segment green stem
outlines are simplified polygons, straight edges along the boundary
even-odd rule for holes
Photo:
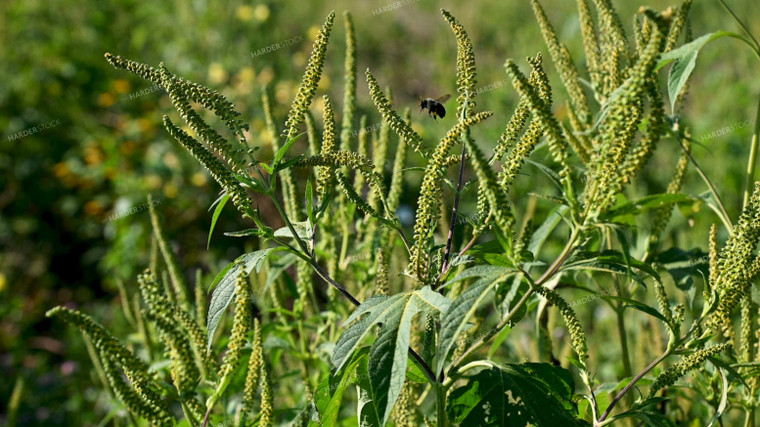
[[[437,423],[438,427],[447,427],[449,424],[446,415],[446,388],[441,384],[435,384],[434,386],[436,390],[437,412]]]
[[[672,129],[668,129],[668,131],[676,140],[687,155],[702,179],[703,179],[716,202],[719,210],[716,212],[726,228],[733,235],[733,226],[724,204],[713,184],[696,161],[689,150],[686,150],[682,142],[680,135]]]
[[[751,142],[749,158],[747,168],[743,201],[742,210],[747,207],[754,183],[754,179],[756,162],[759,140],[760,142],[760,97],[758,100],[758,106],[756,114],[754,131]]]
[[[565,247],[553,264],[549,267],[539,279],[531,284],[532,285],[507,315],[500,321],[498,325],[491,329],[462,354],[451,366],[446,376],[458,371],[457,366],[470,355],[476,351],[497,334],[508,324],[511,319],[522,307],[526,303],[537,287],[541,286],[552,277],[553,277],[572,252],[576,240],[580,233],[578,229],[574,229]],[[532,282],[530,277],[526,272],[523,277]]]
[[[637,382],[670,354],[670,350],[667,350],[645,368],[625,386],[611,402],[607,409],[595,425],[595,427],[600,427],[606,425],[605,420],[610,413],[612,409],[619,401],[633,386]]]
[[[194,427],[198,425],[198,421],[192,416],[192,412],[189,409],[184,401],[180,401],[182,410],[186,420],[187,420],[190,426]]]

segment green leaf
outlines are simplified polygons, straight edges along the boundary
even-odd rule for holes
[[[366,347],[355,353],[351,359],[344,368],[328,375],[319,385],[314,392],[314,400],[319,414],[319,418],[318,422],[311,422],[310,425],[336,425],[341,406],[342,397],[346,388],[357,381],[357,375],[359,380],[368,378],[366,371],[366,367],[369,347]],[[364,366],[364,373],[362,374],[361,369],[362,363]]]
[[[263,235],[262,229],[254,228],[250,228],[248,229],[230,232],[224,232],[223,235],[230,237],[240,237],[255,236],[259,236]]]
[[[705,281],[709,274],[709,255],[698,248],[687,251],[675,247],[658,254],[654,261],[662,265],[673,279],[676,286],[687,295],[690,309],[692,306],[697,293],[694,284],[694,277],[702,277]]]
[[[469,320],[476,310],[489,294],[492,289],[511,275],[515,274],[515,271],[501,268],[502,274],[481,279],[468,287],[458,298],[453,301],[443,316],[441,322],[441,328],[435,360],[435,373],[437,377],[444,369],[446,360],[456,344],[457,337],[467,328]]]
[[[535,255],[537,255],[547,238],[560,222],[565,214],[569,211],[569,207],[565,205],[561,205],[554,208],[550,213],[545,221],[536,229],[531,238],[531,240],[528,246],[528,250]]]
[[[627,258],[620,252],[613,250],[606,250],[600,253],[591,251],[579,251],[573,254],[563,267],[562,270],[586,270],[601,271],[616,274],[629,274],[630,269],[635,269],[648,274],[659,282],[661,279],[658,273],[648,264],[633,258]]]
[[[213,292],[208,312],[207,323],[209,349],[211,346],[213,336],[223,313],[226,309],[234,297],[236,280],[242,269],[243,274],[247,277],[254,268],[259,272],[264,262],[272,251],[282,250],[281,246],[261,250],[242,255],[235,262],[231,263],[220,272],[216,277],[210,288]]]
[[[316,224],[316,218],[314,213],[313,204],[314,203],[313,192],[311,177],[307,177],[305,195],[306,199],[307,217],[311,224]]]
[[[661,193],[663,194],[650,195],[637,200],[625,203],[610,210],[601,216],[599,220],[610,222],[622,219],[635,217],[645,212],[669,206],[673,204],[687,203],[693,203],[696,199],[688,195],[677,193]]]
[[[209,250],[211,237],[216,223],[225,205],[230,198],[230,195],[226,192],[221,198],[213,214],[207,241],[207,250]]]
[[[546,175],[555,186],[557,186],[561,192],[563,188],[559,175],[555,171],[544,165],[540,163],[531,160],[525,157],[526,162],[531,164],[537,168]]]
[[[372,389],[369,379],[370,377],[368,365],[368,358],[364,358],[358,367],[357,372],[358,380],[356,385],[358,398],[357,407],[357,411],[358,425],[363,426],[380,426],[381,423],[376,404],[372,397]]]
[[[303,135],[303,133],[293,137],[286,142],[276,153],[272,162],[272,168],[276,171],[279,167],[280,161],[283,157],[287,151],[296,141],[299,137]]]
[[[548,364],[534,363],[512,364],[482,371],[471,377],[466,385],[456,389],[448,397],[447,412],[451,422],[465,426],[487,425],[492,426],[587,426],[586,422],[576,418],[577,408],[573,400],[574,382],[570,372],[562,368]]]
[[[665,323],[669,325],[669,323],[667,320],[659,311],[652,307],[638,301],[627,298],[609,295],[602,295],[602,298],[606,299],[619,301],[624,303],[623,308],[632,308],[642,312],[648,314],[661,320]]]
[[[306,221],[292,223],[293,227],[301,240],[307,240],[311,238],[312,229],[311,225],[308,220]],[[279,237],[294,238],[293,234],[289,228],[286,226],[279,229],[274,232],[274,236]]]
[[[438,313],[445,312],[451,303],[448,299],[427,287],[412,292],[390,296],[380,295],[372,297],[359,306],[344,324],[344,326],[355,321],[339,338],[332,355],[332,360],[337,369],[341,369],[362,340],[374,329],[374,324],[383,323],[378,336],[370,351],[369,364],[370,382],[372,390],[372,397],[383,425],[387,422],[389,416],[403,386],[408,362],[408,351],[412,321],[415,316],[422,313]]]
[[[658,70],[671,62],[675,61],[669,73],[668,80],[668,89],[671,106],[671,111],[675,111],[674,106],[678,96],[688,80],[695,67],[697,57],[700,49],[709,42],[718,38],[727,36],[736,37],[743,40],[741,36],[737,34],[724,31],[717,31],[700,37],[663,55],[657,65],[656,69]]]

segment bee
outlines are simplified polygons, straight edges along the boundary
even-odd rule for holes
[[[426,110],[426,108],[429,112],[429,116],[431,116],[437,121],[436,117],[445,117],[446,111],[443,105],[451,96],[450,94],[447,94],[435,99],[431,98],[419,99],[420,103],[421,111]]]

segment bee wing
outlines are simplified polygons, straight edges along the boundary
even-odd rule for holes
[[[446,94],[436,99],[436,101],[440,103],[444,103],[450,99],[451,97],[451,95],[450,94]]]

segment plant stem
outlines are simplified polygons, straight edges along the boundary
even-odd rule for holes
[[[504,328],[515,314],[521,309],[533,293],[535,288],[541,286],[552,277],[556,273],[572,252],[574,248],[575,241],[580,234],[579,230],[574,228],[566,245],[558,257],[550,267],[544,273],[538,280],[534,282],[508,314],[499,323],[499,324],[490,330],[469,348],[451,365],[448,375],[455,371],[460,363],[473,353]],[[532,281],[529,275],[524,272],[524,276],[527,280]]]
[[[449,424],[446,415],[445,411],[446,407],[446,391],[445,387],[441,384],[435,384],[434,386],[436,391],[437,423],[438,427],[447,427]]]
[[[298,243],[307,260],[312,266],[320,277],[335,288],[355,306],[359,306],[361,303],[344,287],[331,278],[328,273],[324,271],[315,258],[311,257],[308,249],[305,243],[298,236],[295,229],[282,207],[279,201],[275,195],[270,193],[270,197],[279,213],[287,226]],[[424,360],[412,348],[408,348],[409,352],[417,364],[425,373],[431,383],[435,384],[437,381],[435,375],[432,370]]]
[[[450,225],[444,257],[442,265],[441,274],[443,274],[448,268],[449,261],[455,228],[457,223],[457,217],[460,199],[466,155],[466,147],[463,142],[462,147],[457,187],[452,212]]]
[[[724,204],[713,184],[696,161],[689,150],[686,150],[682,142],[680,135],[669,128],[668,131],[676,140],[687,155],[697,171],[703,180],[707,185],[718,206],[718,215],[724,225],[731,234],[733,234],[733,226]]]
[[[611,402],[606,410],[598,421],[597,427],[601,427],[607,423],[603,424],[602,423],[608,416],[612,409],[627,392],[637,382],[652,369],[670,354],[670,350],[666,350],[656,359],[652,362],[646,367],[629,382],[618,394]]]
[[[755,121],[754,131],[751,142],[750,151],[747,169],[743,199],[742,210],[747,207],[754,183],[754,179],[758,145],[760,142],[760,99],[759,97]]]

